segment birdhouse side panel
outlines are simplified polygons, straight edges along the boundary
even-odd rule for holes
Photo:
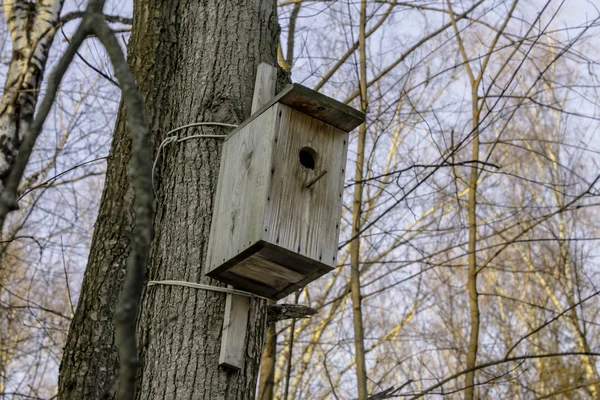
[[[265,241],[331,267],[335,266],[336,261],[342,203],[343,184],[346,160],[348,133],[287,106],[279,104],[279,126],[273,156],[271,180],[269,190],[263,235]]]
[[[208,270],[211,271],[243,252],[261,239],[270,173],[270,163],[272,158],[273,142],[278,122],[275,107],[273,107],[234,134],[224,143],[214,208],[208,255]]]

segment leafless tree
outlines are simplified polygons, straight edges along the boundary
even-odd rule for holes
[[[139,397],[253,398],[258,378],[260,399],[433,398],[596,398],[600,389],[598,365],[599,328],[598,203],[598,55],[599,11],[587,1],[444,0],[290,1],[256,3],[200,5],[191,1],[136,1],[127,57],[146,107],[154,152],[171,129],[202,120],[237,124],[248,117],[256,67],[261,61],[279,65],[297,81],[368,112],[367,123],[351,135],[337,269],[286,300],[319,310],[314,317],[266,323],[266,304],[252,301],[245,370],[235,374],[216,365],[224,296],[183,288],[153,287],[145,290],[137,330],[140,346]],[[119,82],[97,40],[88,37],[65,76],[54,107],[14,193],[19,209],[8,214],[16,202],[3,202],[0,217],[8,215],[2,235],[0,367],[4,392],[48,399],[55,395],[57,367],[65,344],[58,394],[60,398],[98,398],[115,395],[118,366],[113,319],[136,224],[133,188],[125,170],[132,153],[124,105],[115,119]],[[156,165],[155,237],[145,279],[178,279],[216,284],[203,276],[203,261],[219,161],[220,139],[189,140],[168,148]],[[52,79],[43,77],[45,64],[54,65],[75,37],[73,29],[86,14],[69,3],[52,2],[57,12],[42,39],[33,2],[4,2],[4,9],[25,17],[29,24],[7,23],[2,58],[6,64],[3,120],[3,188],[21,153],[23,133],[30,129]],[[107,7],[103,18],[120,32],[128,14]],[[184,130],[181,135],[227,133],[226,128],[206,127]],[[30,30],[12,53],[8,31]],[[117,119],[107,164],[104,157]],[[258,371],[265,333],[267,345]],[[126,318],[130,338],[133,318]]]

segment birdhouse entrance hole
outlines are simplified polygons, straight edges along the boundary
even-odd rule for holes
[[[318,154],[315,150],[309,147],[303,147],[299,153],[299,159],[302,166],[308,169],[314,170],[315,168],[317,158]]]

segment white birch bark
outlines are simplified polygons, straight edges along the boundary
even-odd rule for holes
[[[4,187],[4,183],[10,171],[18,152],[19,146],[28,127],[32,121],[50,48],[57,29],[64,0],[41,0],[34,2],[19,0],[5,1],[3,7],[12,42],[12,56],[0,104],[0,192]]]

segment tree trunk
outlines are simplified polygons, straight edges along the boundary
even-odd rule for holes
[[[0,102],[0,191],[4,188],[5,180],[9,174],[17,154],[22,139],[32,121],[50,48],[56,32],[64,0],[55,0],[34,3],[21,0],[3,2],[3,8],[8,28],[10,32],[12,41],[12,54],[2,96]]]
[[[478,348],[480,328],[480,318],[479,295],[477,285],[478,268],[477,257],[477,183],[479,178],[479,174],[477,164],[473,164],[470,171],[468,204],[467,208],[469,233],[468,240],[468,257],[467,288],[469,296],[470,322],[470,329],[466,368],[473,369],[477,364]],[[479,161],[479,109],[477,101],[477,86],[472,85],[473,119],[473,128],[472,161]],[[476,398],[476,381],[475,383],[476,370],[471,370],[465,376],[465,400],[471,400]]]
[[[273,400],[274,398],[275,375],[276,365],[277,339],[276,322],[270,322],[268,325],[265,348],[261,357],[261,363],[259,384],[258,397],[259,400]]]
[[[366,400],[368,396],[367,387],[367,376],[364,339],[364,332],[360,275],[360,235],[362,224],[362,205],[365,151],[367,130],[366,122],[359,127],[355,176],[356,185],[354,189],[354,200],[352,210],[352,237],[356,238],[350,245],[351,269],[351,297],[352,301],[356,371],[358,400]],[[361,0],[361,7],[359,33],[360,72],[359,83],[361,100],[360,104],[362,112],[366,113],[368,105],[366,64],[366,13],[367,9],[366,0]]]
[[[149,122],[154,135],[154,151],[171,129],[194,122],[212,122],[239,123],[250,115],[255,72],[260,61],[275,64],[278,28],[275,1],[199,2],[188,0],[136,0],[134,4],[134,23],[129,48],[129,60],[145,103]],[[139,323],[141,362],[138,398],[248,399],[254,397],[266,318],[264,301],[252,300],[246,339],[246,362],[241,372],[232,372],[218,366],[218,361],[225,300],[225,294],[179,287],[155,286],[145,292]],[[106,183],[80,299],[64,353],[59,385],[59,399],[98,399],[108,390],[108,398],[114,395],[114,379],[117,365],[112,317],[120,288],[126,259],[130,249],[128,237],[132,228],[132,197],[126,172],[130,151],[130,141],[121,108],[109,159]],[[200,138],[166,146],[159,161],[154,179],[157,190],[155,233],[148,275],[151,280],[175,279],[214,285],[218,283],[205,277],[203,264],[207,245],[220,159],[221,139]],[[225,128],[205,127],[178,132],[179,136],[205,133],[226,134]]]

